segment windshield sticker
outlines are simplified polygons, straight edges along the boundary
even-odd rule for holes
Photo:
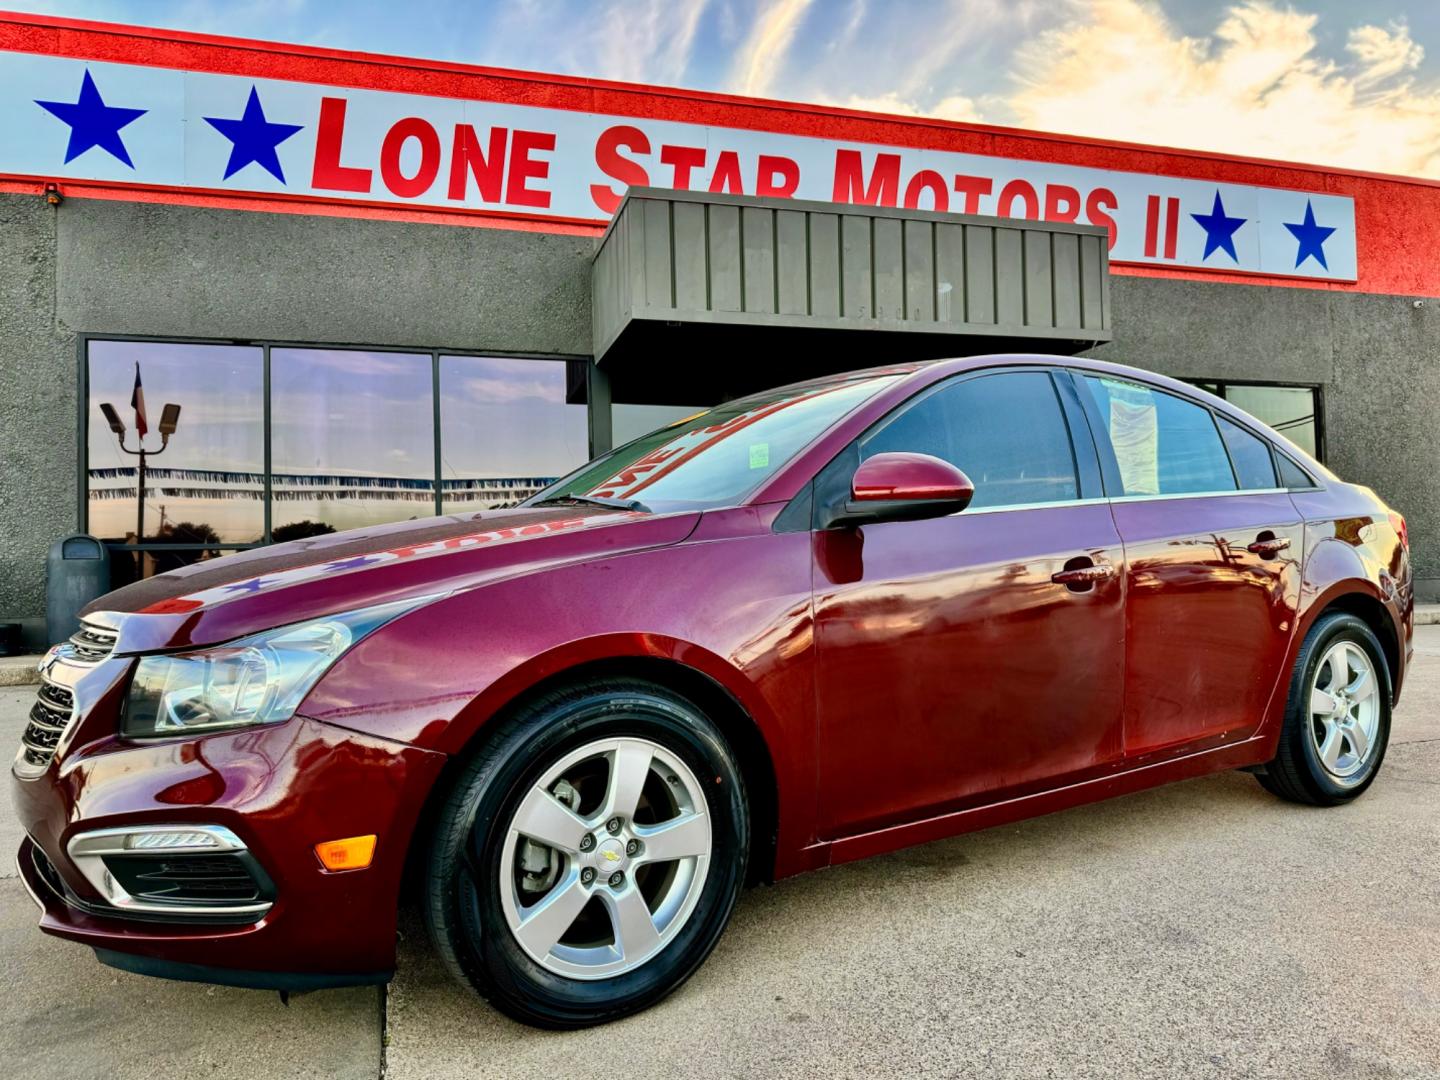
[[[1109,425],[1111,440],[1124,489],[1127,494],[1144,495],[1159,494],[1157,408],[1152,404],[1138,404],[1111,397]]]
[[[770,459],[768,443],[750,444],[749,451],[749,468],[753,470],[768,468]]]

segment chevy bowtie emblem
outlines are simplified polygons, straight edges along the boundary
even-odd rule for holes
[[[605,850],[600,853],[604,859],[611,862],[615,862],[620,860],[620,855],[616,852],[612,850]]]

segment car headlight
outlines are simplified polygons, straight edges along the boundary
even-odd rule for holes
[[[170,737],[281,722],[290,718],[301,701],[328,668],[355,643],[390,620],[434,597],[427,597],[367,608],[283,627],[202,651],[142,657],[135,670],[123,714],[121,733],[130,739]]]

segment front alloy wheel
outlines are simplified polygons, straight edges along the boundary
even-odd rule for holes
[[[532,700],[486,732],[451,788],[434,830],[428,861],[426,915],[438,953],[457,976],[512,1017],[545,1027],[580,1027],[612,1020],[647,1007],[683,983],[712,950],[730,915],[744,879],[749,840],[748,801],[737,762],[719,729],[695,703],[656,684],[636,679],[591,680]]]
[[[633,970],[660,952],[685,924],[699,901],[708,870],[712,836],[702,787],[689,766],[658,743],[639,738],[613,737],[585,744],[547,769],[524,797],[509,824],[500,863],[511,870],[508,887],[501,887],[501,900],[509,930],[532,960],[553,971],[575,979],[600,979]]]

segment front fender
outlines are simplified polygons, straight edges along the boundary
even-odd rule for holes
[[[340,659],[305,700],[299,711],[317,720],[452,755],[461,753],[510,702],[557,674],[599,661],[650,658],[681,664],[722,687],[753,720],[771,756],[781,813],[780,837],[801,848],[813,839],[815,736],[809,539],[806,533],[773,533],[767,529],[548,569],[458,593],[417,610],[378,630]]]

